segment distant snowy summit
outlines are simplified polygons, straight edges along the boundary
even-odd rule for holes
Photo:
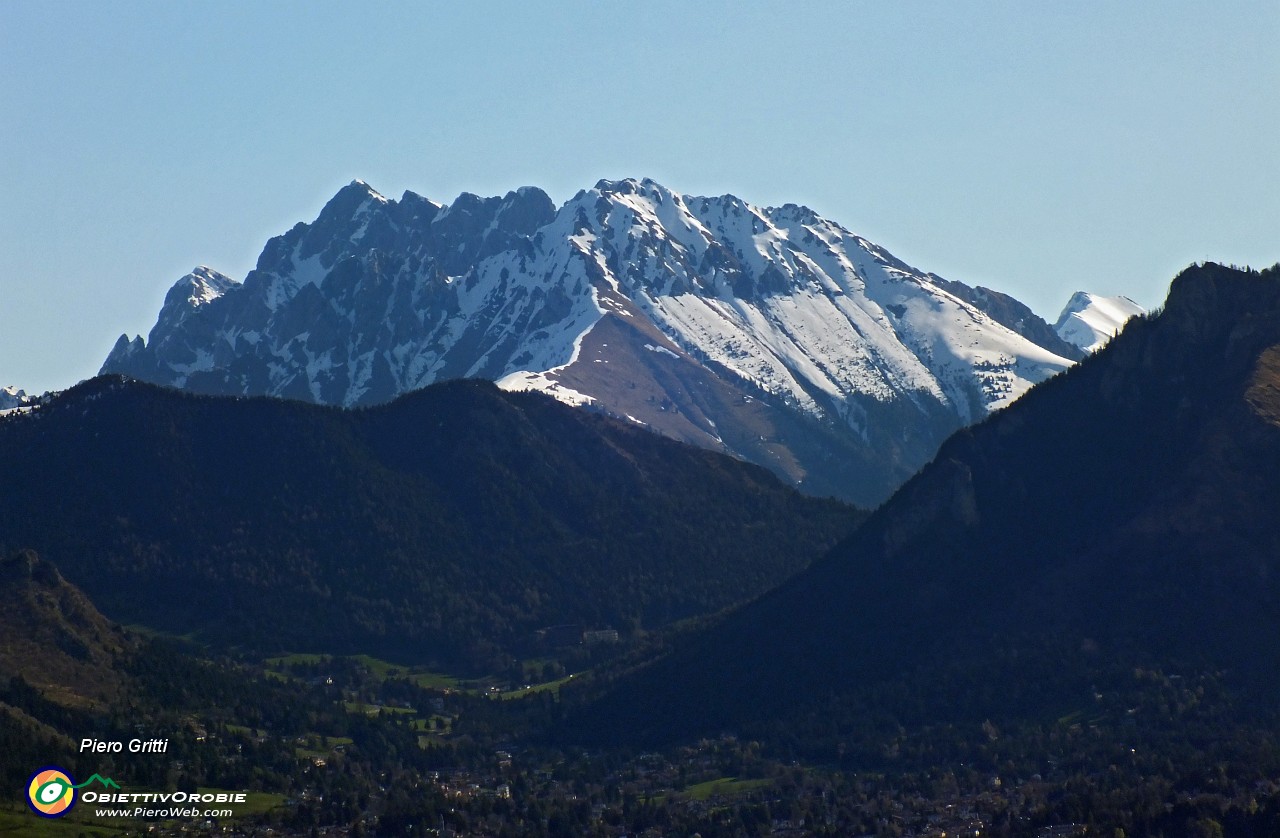
[[[26,392],[13,386],[7,386],[0,389],[0,411],[7,411],[28,406],[35,401],[34,397],[29,396]]]
[[[465,193],[447,206],[409,192],[392,201],[358,180],[340,190],[315,219],[271,240],[242,284],[202,266],[173,285],[147,340],[122,336],[101,370],[201,392],[275,396],[343,406],[374,405],[440,380],[485,377],[508,389],[538,389],[570,404],[588,406],[669,436],[760,463],[808,491],[875,504],[932,457],[946,435],[1006,405],[1083,354],[1013,297],[924,273],[804,206],[761,208],[733,196],[687,197],[650,180],[599,181],[558,208],[542,190],[528,187],[491,199]]]
[[[20,390],[12,385],[0,387],[0,411],[10,408],[19,407],[32,401],[28,394],[26,390]]]
[[[1062,339],[1088,353],[1097,351],[1119,332],[1126,322],[1133,317],[1145,314],[1145,310],[1132,300],[1124,296],[1107,297],[1081,291],[1073,294],[1057,320],[1054,329]]]

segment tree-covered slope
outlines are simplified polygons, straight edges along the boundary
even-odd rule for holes
[[[782,727],[832,744],[875,717],[881,726],[1035,717],[1093,704],[1095,691],[1136,667],[1227,673],[1240,686],[1280,684],[1280,515],[1280,271],[1252,273],[1206,264],[1175,278],[1164,312],[1133,321],[1108,347],[978,426],[958,433],[943,446],[936,459],[829,556],[760,601],[745,607],[688,647],[638,674],[598,708],[595,720],[603,729],[663,735]]]
[[[0,420],[0,454],[10,479],[0,482],[0,543],[37,549],[114,619],[258,650],[366,651],[454,666],[491,667],[527,645],[537,628],[560,624],[629,631],[715,611],[758,595],[803,567],[849,529],[858,515],[844,505],[801,497],[758,467],[679,444],[535,394],[504,393],[491,384],[471,381],[438,385],[378,408],[350,411],[275,400],[194,396],[106,376],[78,386],[32,412]]]

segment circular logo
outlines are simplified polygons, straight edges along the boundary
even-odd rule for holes
[[[27,791],[28,803],[36,814],[48,818],[62,817],[73,807],[76,797],[76,792],[73,781],[66,772],[55,766],[48,766],[39,770],[30,778]]]

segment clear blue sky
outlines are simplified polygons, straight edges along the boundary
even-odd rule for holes
[[[461,191],[498,195],[523,184],[541,185],[559,202],[602,177],[650,176],[686,194],[733,193],[755,204],[804,203],[925,270],[1014,293],[1050,320],[1074,289],[1127,294],[1148,307],[1161,301],[1173,272],[1204,258],[1259,266],[1280,260],[1280,6],[1275,0],[1056,3],[883,0],[879,2],[466,2],[67,2],[3,0],[0,17],[0,380],[33,391],[64,387],[94,374],[119,333],[147,333],[169,284],[199,263],[243,279],[268,237],[315,216],[327,198],[356,176],[394,198],[407,188],[446,203]]]

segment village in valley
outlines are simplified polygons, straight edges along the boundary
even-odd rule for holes
[[[369,658],[293,655],[264,662],[265,681],[304,696],[288,718],[310,718],[315,729],[302,731],[262,712],[245,724],[230,723],[218,712],[185,716],[166,775],[179,787],[246,787],[254,806],[230,820],[184,824],[189,834],[234,835],[630,836],[958,836],[1008,835],[1059,838],[1097,834],[1098,818],[1123,818],[1144,828],[1167,823],[1200,824],[1209,835],[1218,818],[1263,818],[1280,804],[1278,778],[1217,776],[1206,765],[1199,777],[1166,778],[1164,760],[1115,745],[1102,729],[1109,724],[1102,710],[1094,718],[1068,717],[1015,738],[988,725],[977,731],[939,730],[926,737],[903,738],[880,755],[878,770],[857,770],[856,759],[790,760],[758,742],[727,734],[670,750],[628,751],[550,747],[535,733],[536,722],[556,714],[568,675],[548,683],[508,685],[492,679],[463,680]],[[928,768],[922,758],[940,748],[969,749],[978,758],[946,769]],[[1125,722],[1135,742],[1158,735]],[[1151,686],[1186,691],[1176,676]],[[88,820],[98,835],[124,834]]]

